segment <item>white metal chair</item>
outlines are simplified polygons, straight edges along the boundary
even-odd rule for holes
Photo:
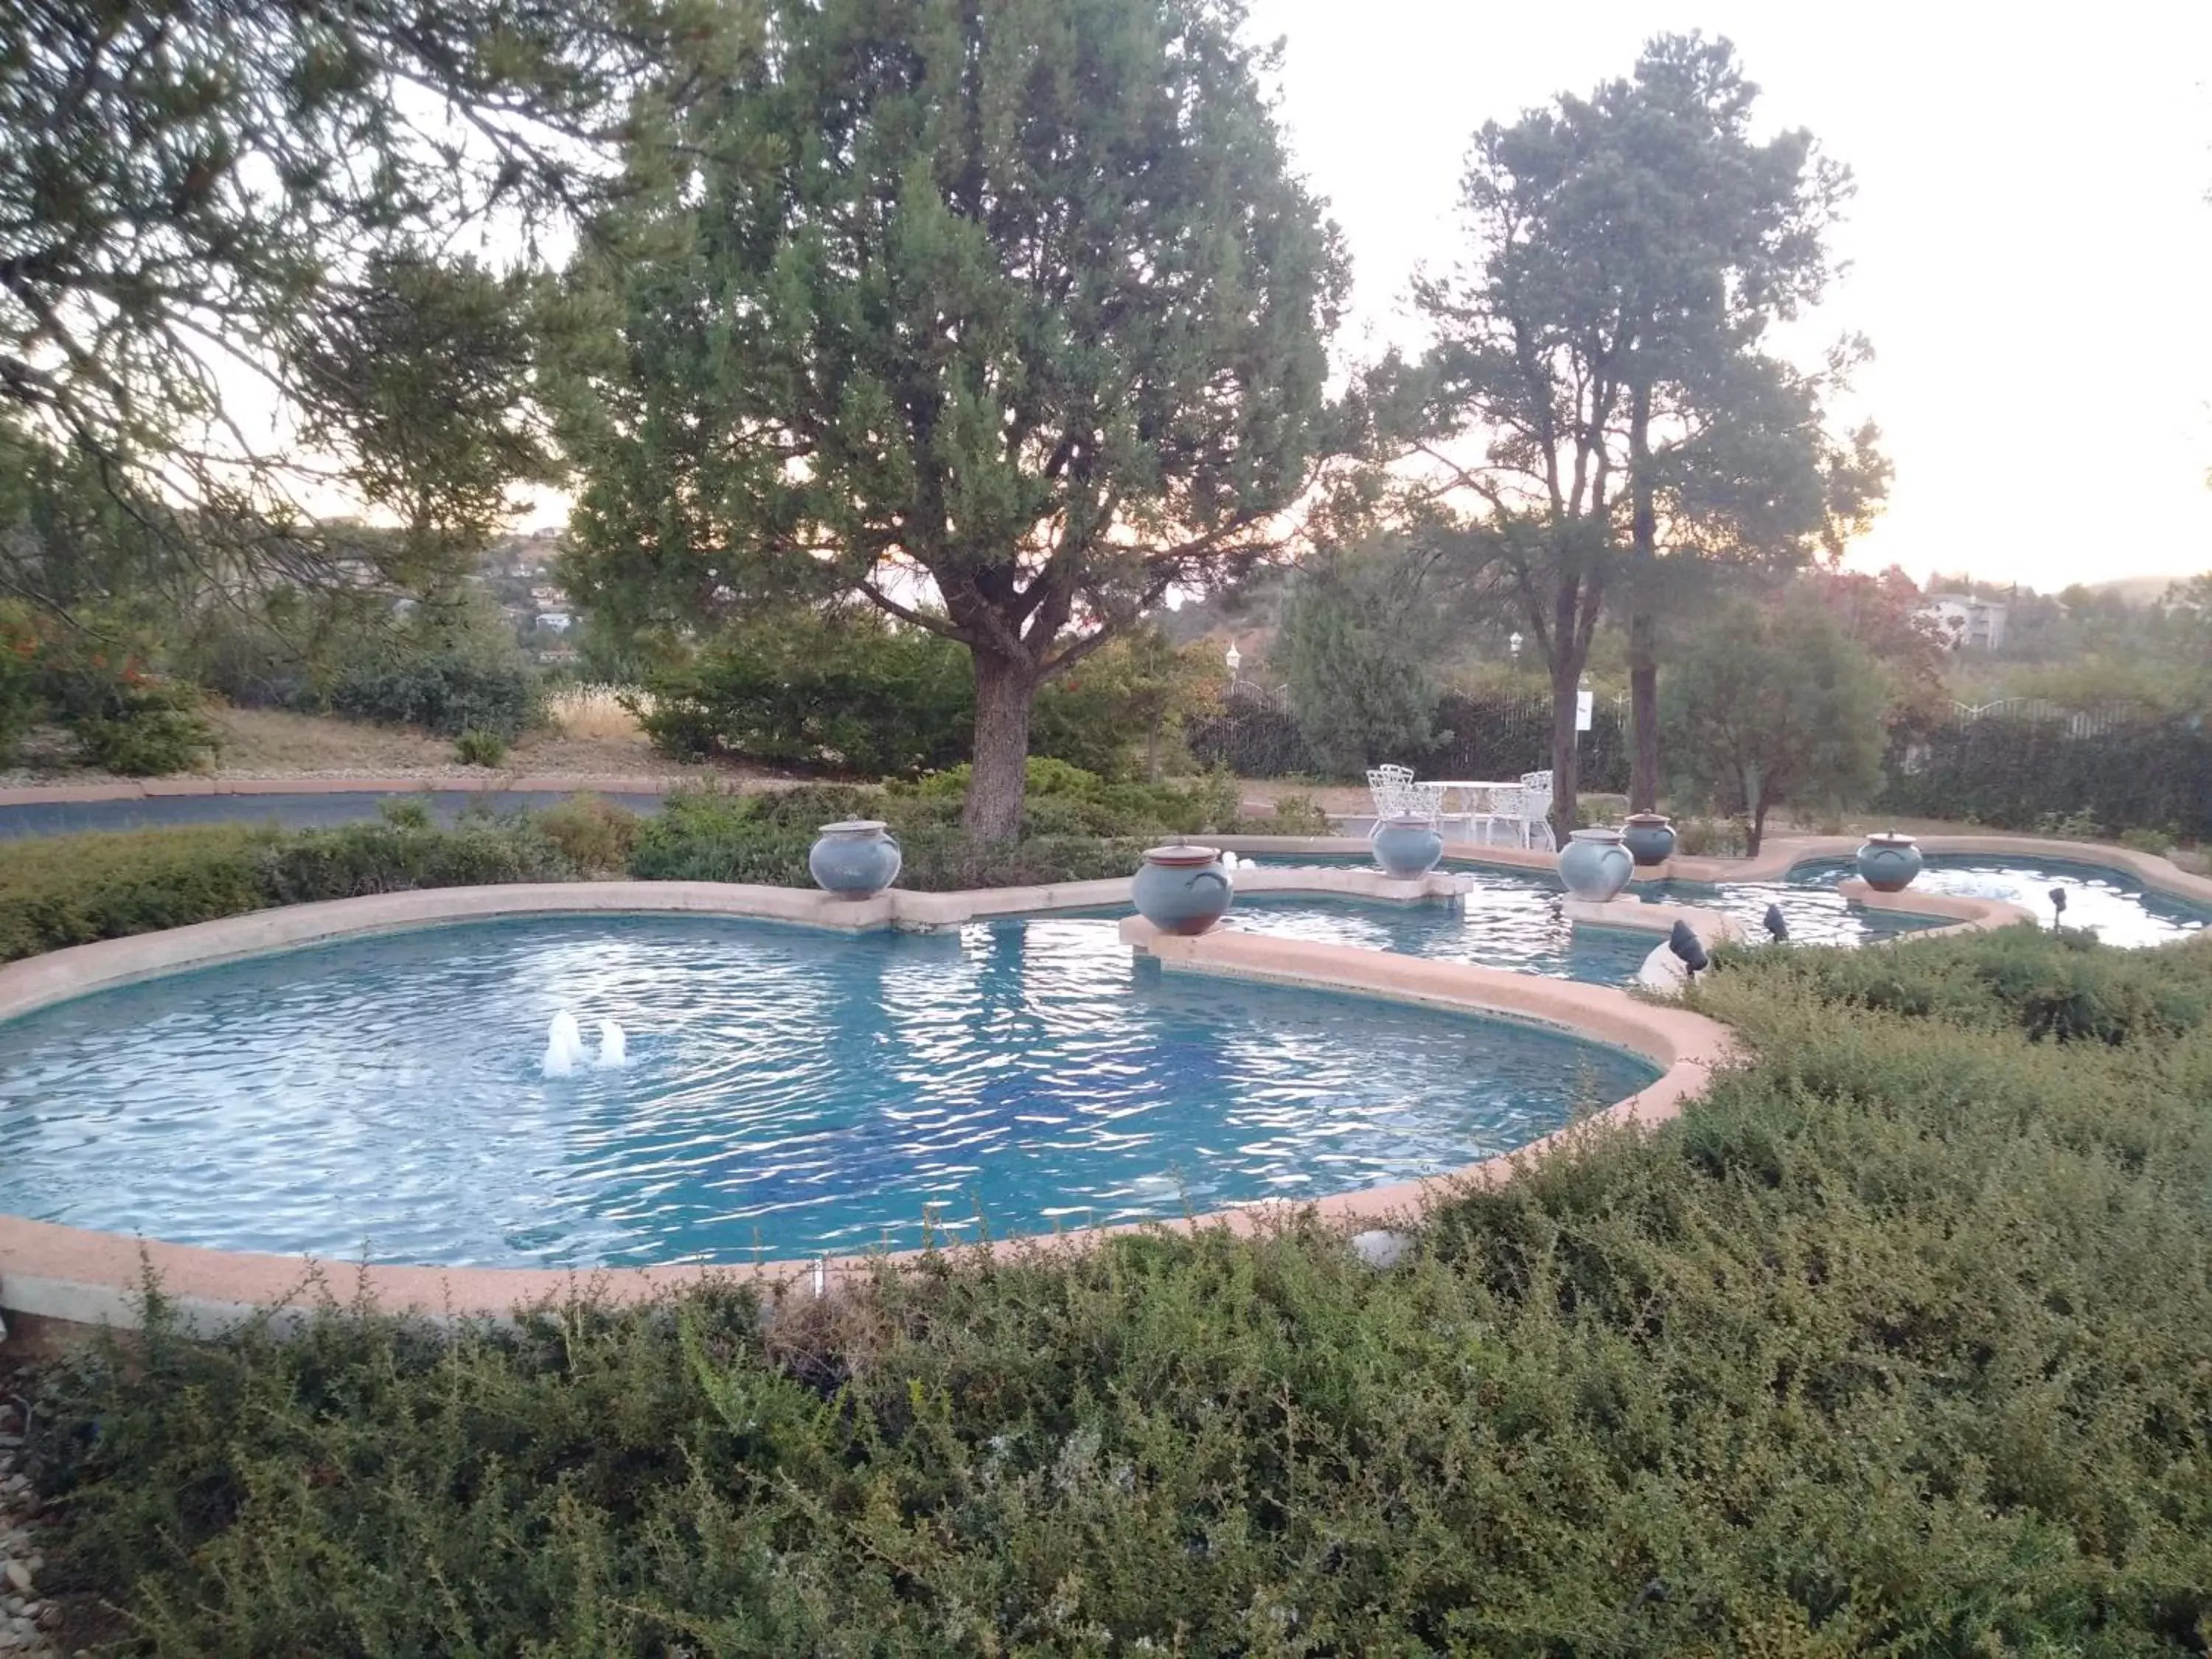
[[[1409,803],[1413,775],[1412,769],[1395,764],[1383,764],[1368,769],[1367,775],[1374,818],[1370,839],[1387,818],[1413,810]]]
[[[1556,840],[1548,818],[1553,802],[1553,773],[1548,769],[1522,775],[1520,808],[1522,844],[1525,847],[1540,846],[1544,850],[1556,850]]]

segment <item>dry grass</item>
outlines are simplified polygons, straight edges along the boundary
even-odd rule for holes
[[[600,741],[643,742],[635,717],[620,700],[627,689],[607,684],[585,684],[563,687],[548,696],[547,713],[555,727],[565,737]]]

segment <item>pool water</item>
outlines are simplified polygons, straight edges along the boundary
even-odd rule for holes
[[[1449,862],[1443,867],[1473,884],[1454,926],[1437,922],[1433,905],[1391,906],[1376,901],[1324,907],[1320,900],[1239,896],[1231,918],[1268,918],[1253,923],[1260,931],[1288,932],[1327,942],[1355,944],[1595,982],[1620,984],[1630,979],[1662,935],[1609,928],[1576,927],[1565,919],[1563,889],[1551,877]],[[1831,883],[1825,887],[1782,882],[1707,886],[1685,883],[1649,884],[1630,889],[1623,898],[1716,908],[1735,915],[1753,941],[1765,939],[1764,918],[1770,903],[1780,905],[1793,942],[1856,945],[1896,938],[1941,923],[1935,919],[1869,909],[1850,902]],[[1262,865],[1374,868],[1372,861],[1357,854],[1261,857]],[[1295,925],[1272,920],[1273,911],[1296,904],[1306,910]]]
[[[2046,923],[2052,919],[2051,889],[2066,891],[2065,926],[2089,929],[2103,942],[2124,948],[2153,947],[2201,933],[2212,914],[2148,889],[2111,870],[2062,861],[1940,854],[1931,856],[1914,887],[1934,892],[2002,899],[2022,904]],[[1753,941],[1765,939],[1764,920],[1770,903],[1780,907],[1793,942],[1863,945],[1910,936],[1948,920],[1857,906],[1836,890],[1838,882],[1856,872],[1847,861],[1801,865],[1783,880],[1706,884],[1677,881],[1638,886],[1625,896],[1718,908],[1735,917]],[[1480,896],[1468,901],[1471,924],[1490,915],[1504,936],[1494,945],[1469,945],[1492,952],[1460,958],[1518,968],[1510,955],[1525,945],[1512,936],[1523,931],[1529,896],[1547,899],[1556,913],[1560,890],[1552,879],[1447,862],[1445,868],[1473,876]],[[1373,867],[1371,860],[1359,854],[1272,855],[1255,861],[1273,866],[1303,864],[1337,867]],[[1526,970],[1553,973],[1532,951]],[[1598,978],[1569,966],[1567,977]],[[1308,937],[1338,939],[1318,927]],[[1410,943],[1377,948],[1412,949]]]
[[[2203,931],[2209,914],[2181,900],[2161,895],[2111,870],[2063,861],[1939,854],[1931,856],[1913,885],[1942,893],[2006,900],[2021,904],[2047,924],[2057,915],[2050,896],[2054,888],[2068,896],[2062,920],[2067,927],[2092,930],[2101,942],[2124,948],[2143,948],[2174,942]],[[1830,887],[1855,871],[1838,863],[1802,866],[1792,875],[1800,885]]]
[[[746,1260],[976,1237],[1103,1223],[1177,1216],[1263,1197],[1305,1198],[1443,1172],[1513,1148],[1650,1082],[1655,1068],[1626,1054],[1542,1030],[1344,995],[1179,974],[1133,960],[1109,920],[981,924],[939,935],[842,937],[724,920],[593,918],[481,924],[370,939],[223,965],[108,991],[0,1024],[0,1212],[209,1246],[428,1264],[563,1267]],[[626,1028],[629,1066],[549,1080],[539,1073],[549,1020],[561,1009]]]
[[[1458,902],[1437,900],[1403,903],[1319,895],[1239,895],[1223,926],[1232,929],[1406,954],[1595,983],[1620,985],[1631,981],[1661,936],[1612,928],[1575,927],[1565,918],[1560,891],[1552,884],[1484,874],[1474,876],[1474,888]]]

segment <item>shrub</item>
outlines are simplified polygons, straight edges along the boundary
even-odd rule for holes
[[[1739,858],[1745,855],[1748,840],[1747,830],[1741,822],[1692,816],[1674,820],[1680,853],[1692,856]]]
[[[494,732],[471,728],[459,733],[455,744],[456,759],[462,764],[494,768],[502,763],[509,751],[507,740]]]
[[[434,887],[574,879],[579,872],[556,845],[526,817],[463,823],[450,830],[420,829],[381,823],[304,832],[272,842],[262,854],[258,883],[264,904],[286,904]]]
[[[615,872],[627,870],[641,830],[638,816],[596,795],[580,793],[533,815],[538,830],[580,872]]]
[[[326,698],[331,711],[354,719],[418,726],[438,735],[458,738],[469,731],[487,733],[510,741],[536,722],[539,714],[538,687],[530,665],[517,654],[498,652],[476,643],[439,642],[420,647],[410,643],[368,646],[340,666]]]
[[[1239,818],[1237,827],[1243,833],[1310,836],[1322,836],[1334,834],[1334,827],[1324,809],[1312,795],[1297,792],[1283,792],[1275,796],[1271,812],[1266,817]]]
[[[2179,840],[2179,833],[2169,827],[2130,829],[2122,831],[2118,837],[2120,846],[2159,856],[2169,856]]]
[[[871,616],[804,611],[757,621],[732,631],[685,664],[653,673],[632,708],[655,747],[682,757],[721,756],[760,763],[834,768],[872,776],[896,776],[953,763],[966,754],[973,717],[972,676],[965,647],[924,630],[891,627]]]
[[[262,855],[275,833],[233,824],[154,831],[27,838],[0,842],[0,960],[10,960],[70,945],[195,923],[260,908],[266,902],[259,881]]]
[[[35,722],[41,708],[36,660],[40,641],[27,619],[9,607],[0,607],[0,767],[13,762],[19,743]]]
[[[296,1332],[261,1322],[213,1343],[187,1341],[158,1302],[144,1342],[95,1350],[46,1375],[25,1453],[55,1501],[42,1590],[98,1595],[145,1653],[854,1652],[1763,1655],[2201,1653],[2212,1634],[2212,1047],[2201,1024],[2113,1046],[2039,1043],[1980,958],[2097,956],[2070,940],[2026,935],[1872,951],[1759,951],[1695,994],[1740,1027],[1750,1052],[1675,1124],[1647,1136],[1598,1133],[1511,1181],[1443,1195],[1401,1267],[1375,1273],[1310,1222],[1121,1236],[1085,1253],[1015,1249],[885,1268],[849,1293],[775,1310],[725,1284],[630,1308],[575,1297],[514,1321],[452,1328],[334,1306]],[[1861,954],[1947,960],[1978,1013],[1962,1021],[1867,1010],[1842,981]],[[2212,947],[2160,953],[2175,979],[2212,982]]]

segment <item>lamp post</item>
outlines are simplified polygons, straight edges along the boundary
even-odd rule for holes
[[[1523,635],[1516,629],[1510,635],[1508,641],[1510,656],[1513,664],[1516,668],[1523,642]]]
[[[1229,675],[1229,693],[1232,699],[1240,684],[1237,676],[1243,658],[1232,638],[1224,653],[1224,659]]]

